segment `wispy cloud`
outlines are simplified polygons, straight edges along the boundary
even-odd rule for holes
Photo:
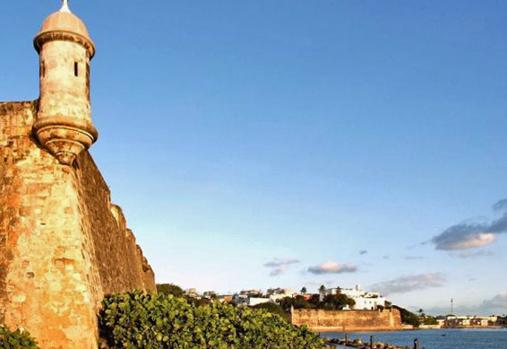
[[[316,290],[318,290],[319,287],[323,285],[329,288],[330,287],[336,287],[337,282],[334,280],[325,280],[327,281],[322,281],[318,282],[314,281],[309,281],[305,283],[306,286],[314,288]]]
[[[404,259],[407,260],[411,261],[414,260],[422,260],[426,258],[422,256],[405,256]]]
[[[481,257],[490,257],[496,255],[491,251],[484,250],[480,250],[478,251],[465,251],[460,253],[456,255],[457,257],[465,259]]]
[[[352,273],[357,272],[358,268],[356,266],[348,264],[342,264],[334,262],[327,262],[316,266],[312,266],[308,268],[308,272],[318,275],[325,274],[333,274]]]
[[[446,282],[446,277],[441,273],[428,273],[422,274],[401,277],[396,279],[378,283],[370,286],[370,289],[378,291],[386,295],[401,293],[406,293],[414,291],[443,286]]]
[[[507,293],[503,293],[505,294],[500,294],[490,299],[483,301],[481,305],[479,307],[484,314],[503,314],[507,313]]]
[[[437,250],[461,250],[478,248],[493,244],[496,240],[498,234],[507,233],[507,198],[498,202],[493,206],[493,210],[501,215],[499,218],[490,222],[466,222],[451,226],[443,232],[435,237],[431,240]]]
[[[458,315],[481,315],[485,316],[490,315],[501,315],[507,313],[507,293],[502,293],[494,296],[494,297],[486,299],[476,305],[462,305],[458,302],[455,302],[454,307],[454,313]],[[434,315],[441,315],[448,314],[450,311],[449,307],[434,307],[426,309],[426,313]]]
[[[264,266],[271,269],[270,276],[278,276],[286,272],[289,266],[291,265],[300,263],[300,260],[291,258],[285,259],[276,258],[271,261],[264,264]]]

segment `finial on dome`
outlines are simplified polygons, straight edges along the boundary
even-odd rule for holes
[[[68,5],[68,0],[62,0],[62,6],[60,10],[58,11],[62,12],[66,12],[71,13],[70,9]]]

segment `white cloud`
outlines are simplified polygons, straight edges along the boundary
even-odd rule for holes
[[[455,234],[444,242],[440,243],[438,249],[445,250],[461,250],[478,248],[490,245],[494,243],[497,238],[495,234],[491,233],[483,232],[478,233],[462,234]]]
[[[308,268],[308,272],[319,275],[324,274],[333,274],[350,273],[355,273],[358,269],[356,266],[348,264],[341,264],[334,262],[327,262],[316,266],[312,266]]]
[[[483,223],[469,222],[457,224],[450,227],[440,234],[434,237],[431,241],[437,250],[462,250],[479,248],[493,244],[497,240],[497,236],[507,232],[507,199],[497,202],[493,207],[494,211],[501,213],[501,217],[492,221]]]

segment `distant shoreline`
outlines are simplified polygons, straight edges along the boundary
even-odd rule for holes
[[[494,329],[499,330],[507,330],[507,327],[497,326],[489,326],[487,327],[461,327],[451,328],[447,327],[441,328],[414,328],[410,329],[408,328],[392,329],[378,330],[380,329],[364,330],[364,329],[356,331],[354,330],[347,330],[345,331],[341,328],[333,328],[329,329],[327,328],[319,329],[319,331],[315,330],[311,331],[319,334],[332,333],[341,333],[345,334],[352,333],[385,333],[394,332],[417,331],[430,331],[430,330],[434,331],[457,330],[490,330]]]

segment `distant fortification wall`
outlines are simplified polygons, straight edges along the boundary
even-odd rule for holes
[[[43,349],[97,348],[97,313],[104,294],[134,290],[155,290],[154,274],[126,223],[120,208],[112,204],[108,187],[88,152],[81,153],[73,166],[62,165],[57,159],[40,146],[33,136],[33,126],[37,113],[37,102],[0,103],[0,322],[12,328],[25,328],[33,334]]]
[[[304,325],[308,326],[312,331],[319,332],[372,331],[381,331],[398,330],[402,329],[401,315],[398,309],[388,309],[381,311],[331,311],[308,309],[300,309],[292,311],[292,323],[299,326]]]

